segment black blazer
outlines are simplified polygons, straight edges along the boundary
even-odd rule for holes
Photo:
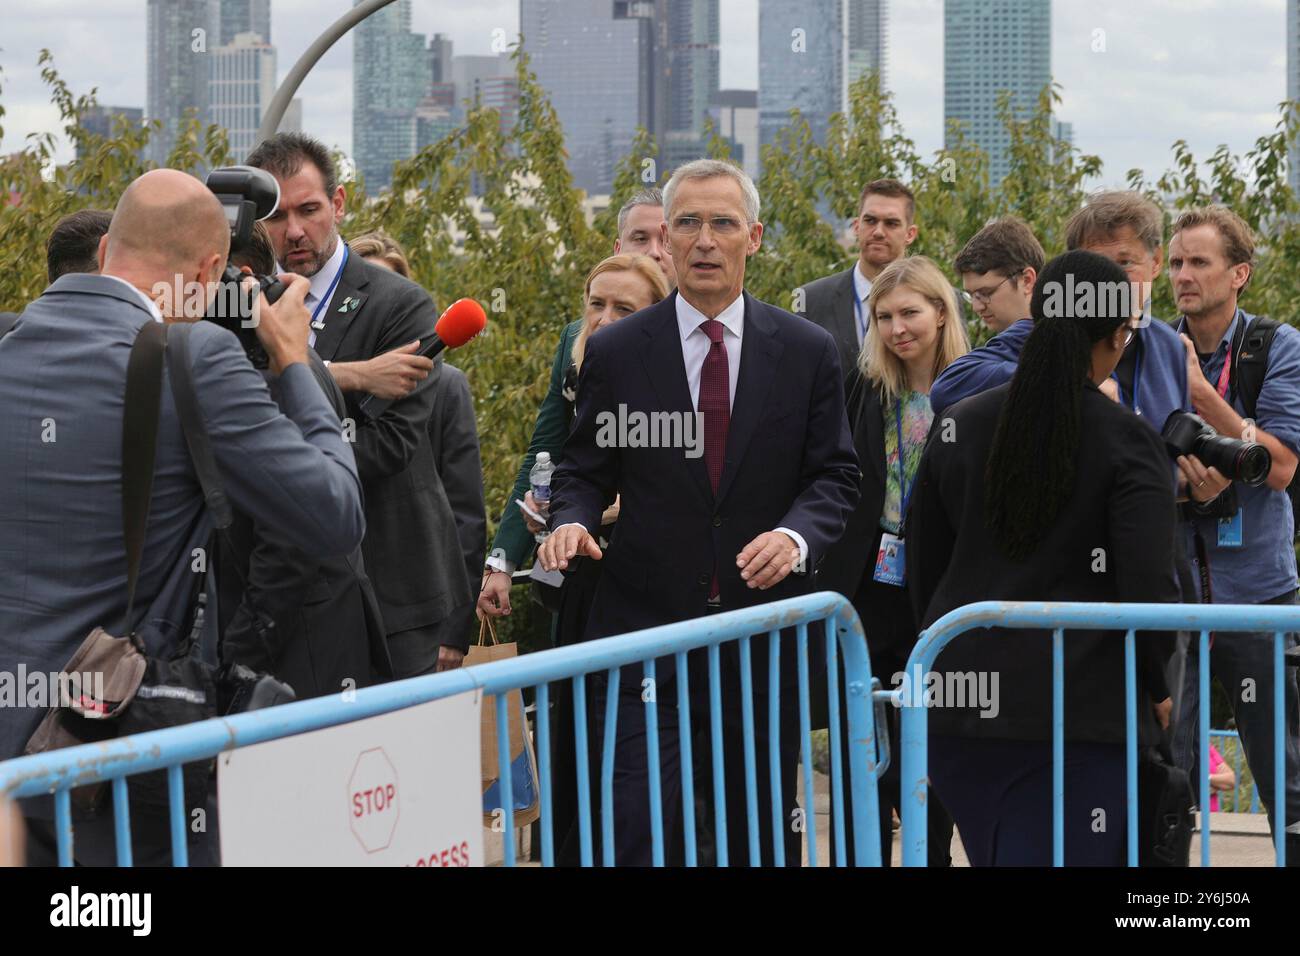
[[[346,686],[361,687],[392,676],[380,608],[364,568],[360,548],[348,557],[323,558],[298,549],[290,539],[238,512],[225,538],[218,536],[218,619],[222,640],[222,657],[274,675],[291,685],[299,699],[337,693]],[[317,354],[309,349],[309,360],[314,376],[341,419],[345,407],[342,393]],[[276,380],[269,379],[273,397],[280,400]]]
[[[802,296],[797,296],[796,305],[802,299],[803,310],[795,312],[826,330],[834,339],[838,352],[841,371],[845,379],[847,392],[849,375],[856,369],[860,349],[857,337],[854,301],[855,292],[853,276],[856,263],[848,269],[810,282],[800,290]]]
[[[874,561],[874,554],[869,553],[878,530],[886,493],[886,460],[883,411],[878,390],[855,367],[846,382],[848,418],[860,470],[858,503],[846,520],[842,535],[831,548],[817,575],[819,589],[836,591],[852,601],[864,578],[868,561]]]
[[[829,335],[812,324],[745,294],[743,345],[722,476],[716,497],[711,488],[703,456],[688,458],[683,448],[623,447],[597,438],[604,412],[674,412],[694,416],[677,322],[676,294],[613,325],[589,340],[579,380],[575,420],[552,482],[551,528],[575,521],[596,533],[603,510],[621,493],[621,514],[607,552],[586,630],[589,639],[692,618],[703,615],[715,568],[724,609],[737,609],[813,591],[813,574],[793,574],[765,592],[746,587],[734,558],[755,536],[785,526],[798,532],[807,540],[809,567],[814,569],[840,532],[843,520],[856,502],[857,466],[848,430],[835,345]]]
[[[1009,383],[964,400],[946,410],[957,440],[944,442],[942,431],[933,431],[919,470],[908,513],[906,558],[909,589],[922,630],[952,609],[983,600],[1171,603],[1180,600],[1174,557],[1176,511],[1165,451],[1158,436],[1142,420],[1089,384],[1084,386],[1077,469],[1072,494],[1044,539],[1025,561],[1011,561],[992,539],[984,518],[985,468],[998,416],[1009,392]],[[934,670],[999,674],[999,714],[980,718],[977,708],[934,707],[929,716],[931,733],[1030,740],[1051,740],[1051,632],[989,629],[955,639],[939,656]],[[1124,740],[1123,633],[1080,631],[1065,635],[1065,724],[1068,740],[1117,743]],[[1172,634],[1144,632],[1137,635],[1139,740],[1152,743],[1158,734],[1150,704],[1168,696],[1162,671],[1174,647]]]
[[[362,545],[367,571],[376,589],[388,634],[433,624],[445,617],[447,609],[428,570],[449,557],[436,546],[435,468],[426,430],[434,400],[434,379],[428,378],[406,397],[391,403],[375,422],[367,419],[357,407],[365,393],[346,393],[347,415],[355,424],[354,453],[365,496],[366,533]],[[427,293],[415,283],[358,256],[349,256],[314,346],[324,361],[363,361],[415,340],[427,341],[435,326],[435,306]]]
[[[466,376],[457,368],[439,359],[431,373],[435,399],[427,430],[434,470],[431,477],[435,514],[435,545],[441,560],[423,570],[431,579],[431,590],[446,607],[445,615],[438,624],[438,643],[468,651],[478,584],[486,552],[486,521],[480,453],[472,398]]]

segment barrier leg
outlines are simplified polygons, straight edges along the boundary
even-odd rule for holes
[[[689,867],[697,867],[697,855],[694,810],[694,771],[691,735],[692,731],[689,690],[688,662],[686,652],[676,652],[675,659],[677,682],[677,699],[680,753],[685,864]]]
[[[720,653],[718,644],[710,644],[707,653],[709,678],[710,718],[715,819],[717,862],[718,867],[727,867],[729,863],[724,765],[722,743]]]
[[[542,865],[547,868],[554,867],[554,841],[551,796],[551,755],[549,717],[549,683],[543,682],[535,687],[535,697],[537,720],[537,749],[541,755],[539,761],[539,771]]]
[[[805,811],[804,829],[810,867],[818,867],[817,836],[814,809],[814,781],[810,723],[808,648],[807,624],[799,624],[796,631],[796,652],[797,656],[801,761],[804,789]],[[824,621],[824,628],[828,629],[834,626],[833,619]]]
[[[784,828],[786,824],[782,799],[782,779],[780,763],[780,678],[779,674],[780,654],[780,632],[772,629],[769,633],[768,650],[768,714],[767,741],[772,822],[773,856],[774,866],[785,867]]]
[[[587,716],[585,675],[580,674],[572,678],[574,709],[574,729],[575,739],[578,799],[580,863],[584,868],[593,866],[590,794],[590,782]]]
[[[602,861],[605,867],[615,867],[615,853],[612,780],[614,772],[618,709],[621,669],[612,667],[608,673],[602,753],[600,789],[601,794]]]

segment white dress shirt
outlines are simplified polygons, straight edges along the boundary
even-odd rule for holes
[[[863,344],[864,332],[870,328],[870,320],[867,302],[872,286],[871,280],[866,277],[861,268],[860,259],[854,266],[853,276],[854,288],[858,303],[858,308],[855,308],[854,325],[859,347]],[[860,314],[862,323],[857,320]]]
[[[709,318],[684,299],[679,290],[676,299],[676,315],[679,333],[681,337],[684,363],[692,403],[698,412],[702,368],[712,342],[700,326]],[[724,325],[723,345],[727,349],[729,384],[729,405],[733,407],[736,394],[744,328],[744,301],[742,295],[725,308],[715,319]],[[792,573],[804,573],[807,555],[806,540],[797,532],[787,527],[773,529],[789,536],[799,549],[799,560]],[[578,522],[572,522],[560,527],[567,527]]]
[[[676,314],[689,390],[693,406],[698,410],[702,368],[711,346],[711,340],[701,327],[708,319],[679,293],[676,299]],[[738,297],[715,318],[724,326],[723,343],[727,351],[729,382],[729,406],[734,406],[744,330],[744,297]]]
[[[134,285],[119,277],[101,273],[104,278],[109,278],[131,290],[146,306],[156,321],[160,323],[164,321],[163,317],[155,302]]]
[[[315,315],[317,307],[328,292],[332,301],[333,296],[330,287],[343,264],[345,244],[340,236],[336,244],[336,248],[324,265],[310,279],[310,289],[304,301],[309,313]],[[326,320],[330,309],[330,302],[326,301],[317,318],[322,322]],[[309,334],[309,345],[314,347],[318,331],[312,329]]]

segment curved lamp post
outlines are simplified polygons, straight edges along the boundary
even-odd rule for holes
[[[355,25],[394,0],[366,0],[350,10],[322,33],[298,60],[277,90],[263,117],[256,142],[260,143],[275,134],[292,98],[309,72],[332,45]]]

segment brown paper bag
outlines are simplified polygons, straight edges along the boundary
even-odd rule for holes
[[[508,738],[512,774],[513,827],[528,826],[540,816],[538,775],[531,737],[524,718],[522,694],[519,690],[510,691],[507,700]],[[504,819],[500,795],[496,714],[496,695],[484,695],[481,712],[481,767],[484,827],[499,828]],[[481,624],[478,645],[470,647],[463,666],[468,667],[517,656],[517,644],[498,642],[492,621],[485,616]],[[490,633],[491,643],[485,643]]]

